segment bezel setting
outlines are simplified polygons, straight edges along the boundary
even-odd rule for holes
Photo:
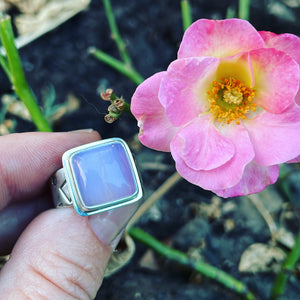
[[[91,143],[74,148],[67,151],[63,154],[62,161],[65,174],[65,178],[69,188],[69,191],[72,202],[78,214],[85,216],[94,214],[130,204],[139,201],[143,195],[141,183],[137,169],[131,152],[127,144],[121,138],[111,138]],[[124,196],[119,197],[101,203],[101,200],[98,204],[86,205],[84,197],[84,192],[79,181],[81,180],[76,172],[76,165],[75,163],[76,157],[83,155],[84,156],[88,155],[88,151],[92,151],[103,150],[103,147],[107,147],[108,151],[113,151],[115,145],[121,152],[123,161],[117,162],[114,159],[114,164],[117,164],[118,170],[122,168],[129,167],[126,172],[130,182],[135,187],[130,187],[130,191],[126,192]],[[104,166],[104,171],[99,169],[98,175],[100,180],[103,172],[109,170],[109,165]],[[126,179],[120,171],[120,178],[124,181]],[[95,197],[100,196],[102,195],[95,195]],[[79,171],[84,172],[84,169]],[[119,173],[114,171],[117,175]]]

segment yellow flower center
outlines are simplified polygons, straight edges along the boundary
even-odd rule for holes
[[[256,111],[256,104],[251,102],[255,95],[255,90],[247,86],[239,80],[230,77],[228,78],[222,78],[221,81],[213,81],[211,91],[207,91],[208,98],[210,102],[209,112],[213,114],[217,120],[221,123],[222,122],[229,124],[233,121],[240,125],[240,120],[246,118],[247,113]]]

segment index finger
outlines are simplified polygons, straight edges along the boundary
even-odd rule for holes
[[[54,133],[43,132],[22,133],[12,134],[0,137],[0,210],[10,202],[22,198],[27,199],[38,195],[45,186],[50,176],[61,167],[61,158],[63,153],[69,149],[80,145],[98,140],[101,136],[95,131],[72,131],[74,132]]]

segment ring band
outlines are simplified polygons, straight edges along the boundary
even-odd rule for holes
[[[63,168],[58,170],[51,178],[51,188],[55,207],[65,207],[74,206],[78,214],[85,216],[98,213],[126,205],[139,201],[142,197],[142,190],[141,183],[135,163],[129,148],[123,140],[118,138],[112,138],[91,143],[74,148],[67,151],[63,154],[62,159]]]

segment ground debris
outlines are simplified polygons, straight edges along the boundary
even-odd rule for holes
[[[256,243],[249,246],[244,252],[241,257],[239,265],[239,271],[246,273],[267,273],[272,272],[277,273],[280,269],[282,263],[286,257],[286,253],[279,247],[275,247],[265,244],[260,243]]]
[[[139,266],[150,270],[157,271],[161,269],[161,268],[153,250],[150,249],[145,252],[145,253],[139,261]]]
[[[211,203],[208,203],[202,202],[199,204],[193,203],[191,204],[191,208],[195,215],[197,216],[201,216],[211,220],[219,219],[221,216],[221,204],[222,202],[219,196],[213,196],[211,199]]]
[[[87,8],[91,0],[25,0],[5,0],[2,5],[4,10],[8,9],[10,5],[17,8],[21,13],[15,17],[15,25],[20,36],[16,40],[17,47],[21,47],[31,42],[46,33],[54,29],[81,11]]]
[[[18,99],[18,98],[13,95],[6,94],[2,96],[2,102],[7,108],[7,112],[24,120],[31,121],[31,117],[29,112],[24,103]]]

